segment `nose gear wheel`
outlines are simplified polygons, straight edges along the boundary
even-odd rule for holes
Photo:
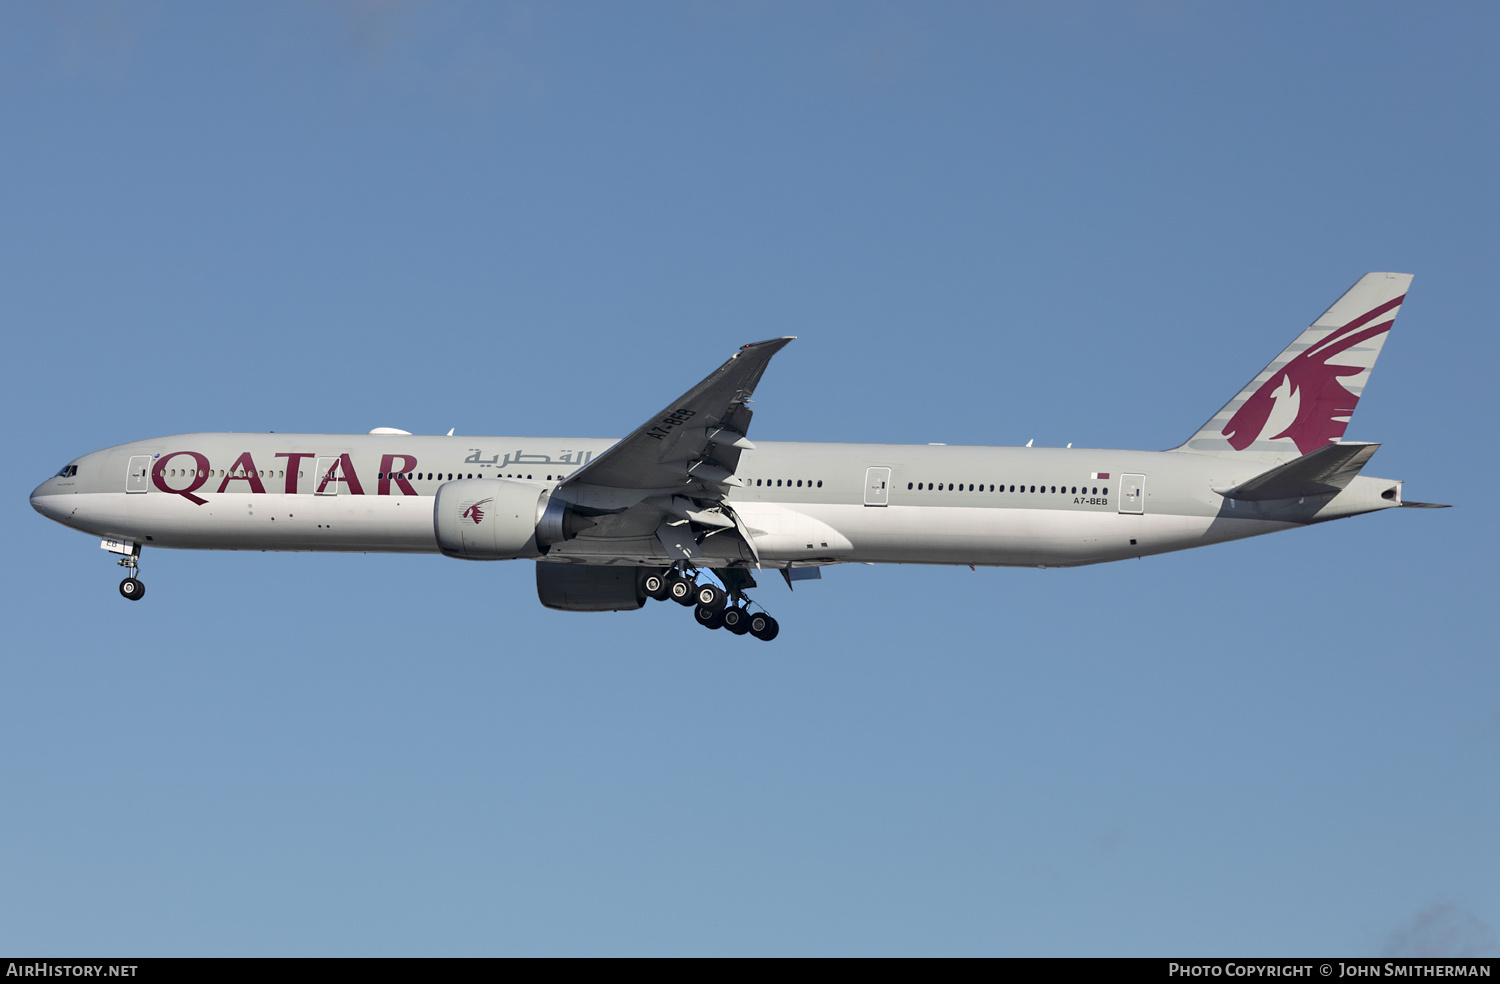
[[[121,596],[129,600],[138,601],[144,596],[145,586],[138,578],[140,546],[136,545],[131,553],[123,557],[117,562],[118,566],[125,567],[129,572],[128,576],[120,582],[119,589]]]

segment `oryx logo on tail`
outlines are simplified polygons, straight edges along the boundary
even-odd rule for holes
[[[1367,365],[1342,365],[1329,361],[1365,341],[1388,332],[1394,322],[1394,317],[1370,326],[1364,326],[1401,306],[1404,294],[1361,315],[1296,356],[1261,385],[1231,418],[1221,432],[1236,450],[1243,450],[1258,439],[1271,440],[1290,438],[1304,454],[1342,437],[1360,397],[1343,386],[1339,378],[1357,375],[1371,368]],[[1276,433],[1266,433],[1274,415],[1280,428]]]
[[[1270,463],[1312,452],[1342,439],[1410,285],[1412,276],[1398,273],[1370,273],[1363,276],[1185,442],[1175,450],[1228,456],[1251,455]]]

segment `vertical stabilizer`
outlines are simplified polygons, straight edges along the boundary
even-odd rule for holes
[[[1256,457],[1269,461],[1282,461],[1312,452],[1342,438],[1413,277],[1396,273],[1368,273],[1353,286],[1184,444],[1177,451]]]

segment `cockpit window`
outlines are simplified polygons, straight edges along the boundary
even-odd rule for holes
[[[77,473],[77,464],[70,464],[62,469],[57,475],[56,477],[74,477]]]

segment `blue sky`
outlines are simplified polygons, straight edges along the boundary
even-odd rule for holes
[[[5,411],[18,452],[0,511],[11,553],[0,581],[9,639],[0,682],[0,951],[71,954],[1495,954],[1500,926],[1500,686],[1493,621],[1496,470],[1480,443],[1492,428],[1499,12],[1485,5],[1162,3],[26,3],[0,7],[0,287]],[[1156,447],[1176,446],[1363,272],[1413,272],[1417,279],[1347,437],[1386,442],[1368,469],[1453,510],[1387,513],[1210,549],[1073,571],[840,567],[789,595],[779,579],[758,594],[783,625],[772,646],[702,631],[674,605],[609,616],[556,614],[536,603],[531,566],[403,557],[154,552],[144,559],[149,598],[129,605],[115,593],[119,572],[92,540],[33,514],[26,493],[77,454],[135,439],[201,429],[621,436],[748,341],[794,334],[759,388],[752,439]]]

